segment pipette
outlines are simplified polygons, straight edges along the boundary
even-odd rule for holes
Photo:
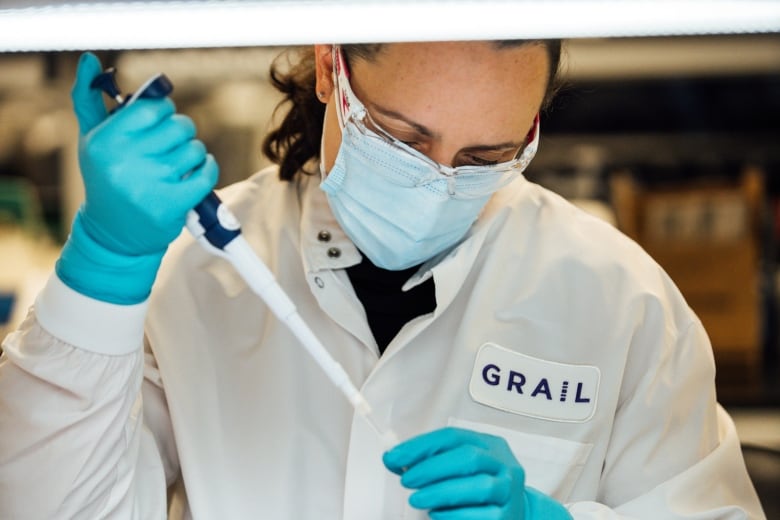
[[[376,433],[387,448],[395,446],[400,441],[394,431],[377,420],[368,402],[351,380],[341,365],[337,363],[298,313],[294,304],[280,286],[271,272],[250,246],[241,233],[239,221],[222,202],[213,190],[187,215],[186,228],[206,250],[229,261],[253,291],[262,298],[270,309],[293,333],[333,383],[347,398],[356,411]],[[166,96],[173,90],[173,85],[164,74],[158,74],[149,79],[136,93],[127,98],[123,98],[115,80],[115,69],[109,68],[95,78],[91,84],[92,88],[99,88],[118,102],[116,110],[139,98],[158,98]]]

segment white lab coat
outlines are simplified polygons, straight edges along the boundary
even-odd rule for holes
[[[407,285],[435,278],[436,311],[408,322],[380,357],[360,303],[343,268],[359,262],[359,253],[336,225],[316,176],[283,184],[270,169],[221,194],[242,222],[244,233],[298,307],[299,312],[366,396],[378,416],[405,438],[450,424],[503,435],[526,470],[528,483],[567,505],[574,518],[703,519],[764,518],[745,469],[733,423],[715,401],[713,356],[705,331],[669,278],[635,243],[551,193],[521,178],[495,195],[464,243],[422,267]],[[199,519],[419,519],[427,516],[405,504],[408,494],[381,464],[382,444],[287,330],[249,289],[226,261],[209,255],[184,235],[169,250],[149,303],[126,307],[98,302],[74,293],[53,276],[23,327],[6,340],[0,383],[0,518],[163,518],[166,510],[166,484],[182,483],[189,501],[182,516]],[[321,229],[331,232],[327,243],[317,239]],[[147,354],[141,352],[144,316]]]

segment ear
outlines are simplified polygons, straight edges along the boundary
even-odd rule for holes
[[[330,100],[334,89],[333,74],[333,56],[332,54],[333,44],[318,44],[314,46],[316,71],[316,80],[315,91],[321,102],[326,103]]]

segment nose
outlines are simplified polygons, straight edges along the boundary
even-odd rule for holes
[[[458,150],[454,147],[441,142],[433,142],[422,152],[430,159],[442,165],[450,167],[454,166],[456,157]]]

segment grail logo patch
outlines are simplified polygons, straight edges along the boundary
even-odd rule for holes
[[[481,346],[477,354],[469,386],[469,391],[474,401],[497,409],[537,418],[566,422],[584,422],[592,418],[595,412],[601,371],[596,366],[566,364],[548,361],[518,353],[493,343],[487,343]]]

